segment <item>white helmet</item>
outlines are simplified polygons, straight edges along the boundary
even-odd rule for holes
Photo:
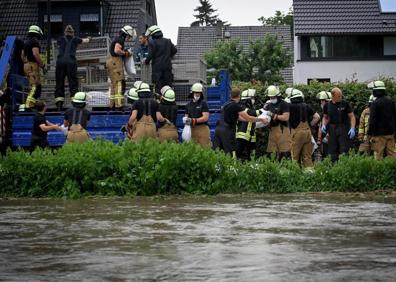
[[[151,26],[146,30],[145,35],[147,37],[152,35],[158,32],[161,32],[161,29],[158,27],[160,26],[154,25],[152,26]]]
[[[171,102],[174,102],[175,100],[175,95],[176,97],[174,90],[169,86],[163,86],[160,91],[162,96],[164,100]]]
[[[297,98],[304,98],[304,94],[299,90],[297,89],[293,89],[291,93],[290,100]]]
[[[374,81],[368,84],[368,88],[372,90],[386,90],[385,83],[382,81]]]
[[[135,88],[131,88],[127,93],[127,98],[131,100],[135,101],[139,100],[139,95],[138,97],[137,89]]]
[[[124,33],[129,36],[133,39],[135,39],[137,34],[136,35],[136,30],[132,27],[128,25],[125,26],[120,30]]]
[[[376,99],[377,98],[372,95],[370,95],[369,99],[369,103],[371,103],[375,101]]]
[[[41,28],[39,26],[35,25],[31,25],[29,28],[28,32],[31,33],[35,33],[41,35],[39,36],[43,36],[43,32]]]
[[[143,83],[140,84],[139,88],[137,88],[137,93],[140,93],[138,94],[145,92],[151,92],[149,84],[143,82]]]
[[[192,85],[191,89],[191,93],[195,93],[193,92],[199,93],[203,93],[203,85],[200,83],[196,83]]]
[[[268,97],[276,97],[280,95],[280,91],[278,87],[273,85],[272,85],[268,87],[266,91]]]

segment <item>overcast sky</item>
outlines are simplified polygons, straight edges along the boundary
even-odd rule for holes
[[[260,25],[260,23],[257,19],[262,16],[268,17],[274,15],[275,10],[287,11],[292,4],[292,0],[247,0],[243,1],[239,0],[211,0],[213,8],[216,9],[220,19],[226,21],[234,26],[251,25]],[[165,37],[170,38],[176,45],[177,41],[177,31],[179,26],[189,26],[196,19],[192,16],[197,12],[192,11],[199,5],[199,0],[155,0],[158,25],[162,28]]]

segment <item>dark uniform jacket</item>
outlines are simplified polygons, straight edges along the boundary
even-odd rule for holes
[[[386,96],[383,96],[378,98],[371,104],[370,109],[369,127],[368,134],[370,136],[378,136],[391,135],[396,132],[396,112],[395,105],[394,101],[390,98]]]
[[[153,72],[162,71],[167,71],[172,69],[171,58],[177,53],[177,49],[173,44],[170,39],[164,38],[161,36],[157,37],[153,37],[153,39],[149,41],[149,51],[146,60],[147,63],[152,61],[152,66]]]

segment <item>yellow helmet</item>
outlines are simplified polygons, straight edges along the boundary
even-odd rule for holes
[[[280,95],[280,91],[278,87],[273,85],[272,85],[267,88],[266,93],[268,97],[276,97]]]
[[[162,96],[164,100],[171,102],[174,102],[175,100],[175,95],[176,97],[174,90],[169,86],[163,86],[160,91]]]

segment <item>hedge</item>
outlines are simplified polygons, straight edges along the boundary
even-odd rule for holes
[[[396,160],[386,159],[382,161],[355,155],[341,158],[339,162],[333,165],[329,160],[316,164],[314,172],[304,172],[295,162],[285,161],[280,163],[264,158],[242,163],[220,152],[202,149],[192,144],[159,143],[152,140],[146,140],[137,143],[127,142],[117,145],[104,141],[91,142],[81,145],[68,144],[57,150],[37,150],[32,153],[25,151],[10,151],[0,159],[0,197],[33,197],[78,198],[89,195],[116,196],[191,194],[241,193],[245,192],[266,193],[317,192],[323,191],[364,192],[380,189],[394,189],[396,185]]]

